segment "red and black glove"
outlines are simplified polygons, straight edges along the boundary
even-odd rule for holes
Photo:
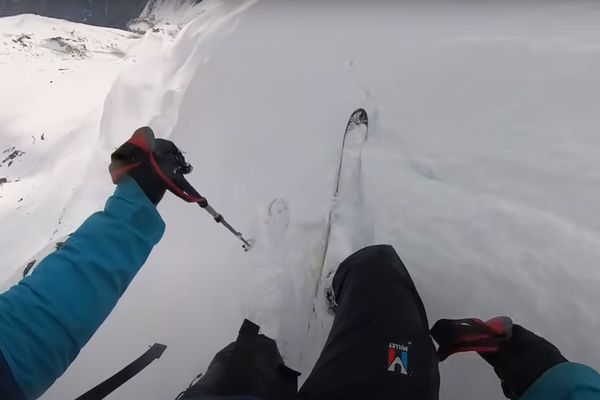
[[[448,357],[453,354],[461,352],[475,351],[481,353],[491,353],[499,351],[500,347],[511,337],[513,324],[509,317],[497,317],[486,322],[476,318],[460,319],[455,320],[443,319],[436,322],[431,330],[431,335],[439,345],[438,354],[440,361],[444,361]]]
[[[470,351],[475,351],[494,368],[495,373],[499,377],[505,396],[510,399],[518,399],[547,371],[560,363],[567,362],[558,349],[550,343],[519,325],[514,325],[509,317],[498,317],[486,322],[476,318],[457,320],[444,319],[436,322],[431,331],[431,335],[439,345],[438,356],[442,362],[449,356],[456,353]]]
[[[162,139],[156,139],[151,128],[145,127],[137,129],[131,138],[111,155],[111,163],[109,169],[113,181],[116,185],[126,174],[135,180],[155,206],[159,203],[167,189],[179,197],[189,202],[202,203],[207,202],[189,183],[184,176],[192,171],[192,166],[187,163],[183,155],[173,142]]]

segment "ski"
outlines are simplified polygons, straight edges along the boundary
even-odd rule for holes
[[[332,229],[335,211],[339,203],[339,199],[346,187],[353,184],[354,178],[353,173],[348,176],[344,176],[344,171],[352,161],[360,161],[360,149],[367,139],[368,135],[368,114],[363,108],[359,108],[351,114],[344,132],[341,151],[335,183],[332,205],[329,212],[327,224],[327,233],[326,233],[324,250],[322,258],[323,262],[320,269],[321,273],[321,280],[315,291],[318,291],[324,279],[326,279],[331,272],[325,270],[326,261]],[[316,292],[315,297],[319,294]],[[355,173],[360,171],[354,171]]]
[[[364,109],[360,108],[353,112],[348,121],[344,134],[342,142],[342,147],[336,181],[336,186],[334,196],[339,195],[342,172],[344,164],[345,155],[350,149],[352,147],[362,146],[367,139],[368,135],[368,114]]]
[[[331,248],[331,241],[332,235],[338,236],[343,229],[338,229],[343,216],[339,206],[348,202],[359,202],[361,167],[361,150],[368,137],[368,113],[362,108],[358,108],[350,116],[343,135],[340,155],[337,172],[333,186],[332,201],[327,218],[322,255],[320,256],[321,264],[317,271],[317,280],[314,291],[312,314],[308,322],[306,338],[301,355],[301,363],[308,366],[314,364],[312,357],[318,355],[320,347],[319,340],[328,332],[328,327],[324,326],[325,315],[334,308],[333,294],[329,289],[334,271],[340,261],[340,251]]]

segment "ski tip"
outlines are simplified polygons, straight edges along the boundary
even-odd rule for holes
[[[352,116],[354,116],[358,117],[360,121],[367,121],[368,119],[368,115],[367,111],[363,108],[357,108],[352,114]]]
[[[365,109],[361,108],[357,108],[351,115],[348,122],[348,125],[368,125],[368,115]]]

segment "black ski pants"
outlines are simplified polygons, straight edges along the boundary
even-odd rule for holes
[[[387,245],[378,245],[365,248],[353,254],[341,263],[334,277],[333,286],[338,305],[333,325],[325,346],[314,368],[299,392],[299,398],[305,400],[343,400],[356,399],[433,400],[438,398],[440,380],[436,353],[429,331],[426,311],[409,273],[393,248]]]
[[[338,306],[332,329],[320,357],[301,390],[297,393],[297,373],[284,365],[275,341],[259,333],[259,327],[249,321],[244,322],[237,340],[217,354],[203,377],[177,398],[189,400],[203,399],[207,396],[230,396],[251,395],[264,400],[438,400],[439,375],[437,358],[429,330],[425,309],[410,276],[399,257],[391,246],[379,245],[365,248],[355,253],[341,263],[333,279],[333,286]]]

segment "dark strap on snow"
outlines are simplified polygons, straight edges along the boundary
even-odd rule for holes
[[[155,360],[161,357],[167,346],[159,343],[155,343],[143,354],[138,358],[108,379],[98,385],[76,399],[77,400],[98,400],[103,399],[115,390],[140,372]]]

